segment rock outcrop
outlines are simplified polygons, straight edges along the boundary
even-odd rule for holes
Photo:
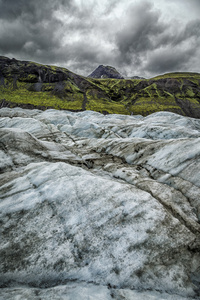
[[[120,79],[124,79],[124,78],[114,67],[108,66],[99,65],[89,76],[88,74],[88,77],[95,78],[111,78]]]
[[[197,299],[200,295],[200,120],[184,117],[170,112],[160,112],[144,117],[140,116],[106,115],[89,111],[75,113],[67,111],[45,110],[47,111],[1,108],[0,113],[0,167],[1,171],[0,204],[1,237],[0,246],[0,299],[94,299],[115,300],[166,299]]]

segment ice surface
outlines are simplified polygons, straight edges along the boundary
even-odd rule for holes
[[[112,300],[114,299],[119,300],[123,299],[130,300],[184,300],[189,299],[184,297],[176,295],[172,295],[165,293],[161,293],[154,291],[150,291],[146,292],[130,290],[126,289],[121,290],[119,289],[111,289],[105,286],[82,283],[69,283],[69,284],[52,288],[43,289],[33,288],[5,288],[0,290],[0,300],[25,300],[29,299],[34,300],[47,300],[51,299],[56,300],[81,300],[79,299],[88,300]]]
[[[0,112],[0,170],[0,213],[1,231],[0,254],[0,299],[114,299],[118,300],[149,299],[198,299],[200,292],[200,240],[199,236],[200,232],[200,120],[189,118],[166,112],[155,113],[147,117],[137,116],[109,115],[104,116],[100,113],[88,111],[76,113],[52,110],[45,111],[2,108]]]

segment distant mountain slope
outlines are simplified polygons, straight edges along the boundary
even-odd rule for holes
[[[43,65],[33,62],[16,60],[0,56],[0,107],[7,106],[11,107],[18,106],[25,108],[31,108],[36,107],[40,109],[52,108],[72,110],[74,111],[91,110],[109,113],[130,114],[122,104],[111,100],[105,91],[89,80],[70,71],[64,68],[53,66]]]
[[[131,114],[140,114],[145,116],[158,111],[169,111],[196,118],[200,118],[200,73],[172,73],[163,75],[150,79],[121,79],[105,78],[101,79],[95,78],[87,78],[76,74],[64,68],[53,66],[43,65],[32,62],[15,60],[0,56],[0,108],[5,106],[12,107],[18,106],[26,108],[38,108],[43,110],[48,108],[65,109],[75,111],[93,110],[104,113]]]
[[[114,67],[108,66],[99,65],[88,77],[95,78],[111,78],[120,79],[124,79],[124,77],[122,77],[122,76]]]
[[[135,114],[140,114],[145,116],[157,111],[169,111],[188,116],[198,118],[200,118],[200,73],[170,73],[150,79],[142,80],[122,80],[106,79],[98,80],[93,79],[93,83],[105,90],[111,99],[124,104],[127,110]]]
[[[130,76],[132,77],[127,77],[127,79],[146,79],[144,77],[136,76]]]

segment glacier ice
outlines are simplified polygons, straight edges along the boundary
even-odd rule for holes
[[[1,227],[0,256],[0,299],[58,299],[114,299],[118,300],[149,299],[197,299],[200,294],[200,171],[200,120],[189,118],[166,112],[155,113],[147,117],[138,116],[106,115],[90,111],[76,113],[65,111],[47,110],[47,111],[1,108],[0,113],[0,217]]]

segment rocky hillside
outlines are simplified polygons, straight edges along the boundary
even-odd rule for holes
[[[26,110],[19,108],[1,108],[0,113],[0,172],[0,222],[1,226],[0,253],[0,299],[6,300],[21,299],[47,300],[51,299],[84,300],[128,300],[159,299],[172,300],[200,299],[200,120],[181,116],[170,112],[160,112],[147,116],[103,115],[93,111],[76,112],[52,110]]]
[[[167,74],[150,79],[134,79],[130,80],[107,78],[106,79],[88,78],[77,75],[64,68],[37,64],[33,62],[21,61],[4,57],[0,57],[0,106],[3,107],[7,106],[12,107],[18,106],[26,108],[39,108],[44,110],[48,108],[65,109],[75,111],[91,110],[100,112],[105,114],[109,113],[142,115],[146,116],[154,112],[161,111],[169,111],[191,117],[200,118],[200,74],[196,73],[175,73]]]
[[[6,106],[13,107],[18,106],[26,108],[32,108],[36,107],[43,110],[47,108],[65,109],[75,111],[92,110],[107,113],[115,113],[129,114],[129,113],[123,104],[113,101],[105,91],[90,80],[88,79],[73,73],[66,69],[54,66],[41,65],[33,62],[15,60],[4,57],[0,57],[0,107]]]
[[[101,65],[97,67],[88,77],[95,78],[111,78],[120,79],[124,79],[121,75],[115,68],[110,66],[105,66]]]

